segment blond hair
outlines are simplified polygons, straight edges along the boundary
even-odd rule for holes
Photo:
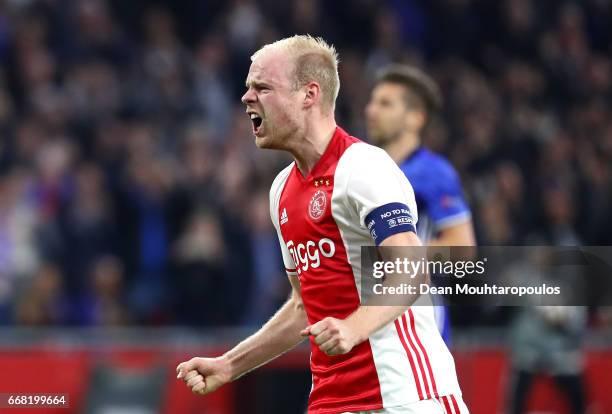
[[[327,110],[333,110],[339,91],[340,83],[338,71],[338,55],[335,48],[320,37],[315,38],[309,35],[295,35],[263,46],[251,56],[251,62],[267,51],[276,50],[281,50],[287,53],[289,57],[294,63],[294,67],[292,71],[293,89],[297,90],[311,81],[318,83],[321,89],[322,107]]]

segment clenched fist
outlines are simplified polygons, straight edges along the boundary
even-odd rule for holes
[[[203,395],[210,393],[214,391],[223,385],[231,381],[231,376],[229,366],[226,359],[222,357],[216,358],[206,358],[194,357],[188,361],[180,363],[176,368],[177,374],[177,379],[183,379],[192,392],[196,394]]]
[[[338,355],[345,354],[351,351],[353,347],[363,341],[352,327],[346,321],[331,317],[326,317],[320,321],[307,327],[301,331],[301,335],[305,336],[312,335],[315,342],[319,347],[321,351],[328,355]]]

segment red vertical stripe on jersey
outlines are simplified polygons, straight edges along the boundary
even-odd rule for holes
[[[446,408],[444,408],[444,403],[442,398],[441,397],[437,397],[437,402],[438,400],[439,404],[443,406],[444,410],[444,414],[451,414],[447,412]]]
[[[424,356],[427,367],[431,380],[434,392],[434,396],[438,396],[438,394],[435,380],[429,359],[427,353],[420,340],[416,330],[412,309],[408,308],[408,312],[410,320],[410,324],[416,340]]]
[[[408,324],[406,319],[405,312],[402,316],[402,320],[403,324],[410,347],[412,348],[417,358],[418,365],[423,379],[423,382],[425,386],[427,399],[431,399],[431,391],[423,365],[423,363],[421,359],[415,344],[412,341],[409,331]]]
[[[451,400],[453,405],[454,411],[455,409],[455,414],[461,414],[458,404],[454,396],[454,395],[451,394]]]
[[[425,399],[423,397],[422,386],[419,380],[414,361],[411,354],[410,350],[408,348],[398,320],[396,318],[395,323],[397,332],[401,342],[404,348],[409,361],[417,390],[418,391],[419,399],[421,400]]]
[[[453,413],[451,409],[450,405],[448,401],[448,397],[447,396],[443,396],[445,397],[442,397],[443,403],[444,401],[445,410],[448,414],[452,414]]]

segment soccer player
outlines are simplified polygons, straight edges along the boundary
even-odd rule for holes
[[[383,148],[399,166],[410,182],[414,190],[419,216],[417,227],[418,234],[423,243],[430,246],[474,246],[475,240],[470,210],[464,198],[460,181],[456,172],[452,166],[443,156],[433,153],[421,145],[421,133],[433,116],[441,107],[442,99],[439,89],[434,80],[417,68],[406,65],[391,65],[383,71],[377,79],[366,109],[367,128],[369,139],[375,144]],[[448,313],[444,306],[435,306],[436,322],[447,344],[450,340],[450,329]]]
[[[335,123],[334,109],[339,87],[336,50],[324,41],[307,36],[293,36],[265,46],[254,54],[246,82],[247,90],[242,98],[252,122],[256,145],[261,148],[286,150],[292,154],[295,161],[277,175],[270,192],[271,217],[278,233],[283,259],[292,288],[292,296],[261,329],[221,356],[214,358],[193,358],[176,366],[178,375],[194,393],[207,394],[287,351],[308,337],[311,345],[312,387],[307,410],[315,414],[359,412],[436,414],[467,413],[456,376],[453,359],[436,328],[432,308],[425,306],[366,306],[361,304],[360,285],[360,246],[420,246],[416,232],[417,212],[413,191],[406,177],[384,151],[349,135]],[[382,216],[395,219],[392,227]]]

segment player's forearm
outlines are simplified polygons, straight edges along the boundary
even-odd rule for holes
[[[299,332],[308,324],[302,302],[293,298],[285,303],[273,317],[258,331],[224,354],[223,358],[227,360],[230,367],[232,380],[236,379],[250,371],[262,365],[294,347],[304,339]]]
[[[408,306],[400,305],[402,306],[360,306],[355,312],[345,319],[346,322],[356,334],[358,338],[358,343],[365,341],[367,339],[374,333],[389,323],[396,319],[407,310]]]
[[[382,283],[383,287],[394,287],[407,284],[414,288],[414,294],[407,293],[399,297],[391,298],[385,296],[373,298],[369,301],[370,306],[362,305],[345,320],[356,334],[360,342],[366,340],[369,336],[397,318],[420,297],[418,286],[428,280],[427,274],[421,271],[407,278],[403,274],[387,273]],[[413,261],[418,261],[424,251],[421,247],[421,243],[415,233],[407,232],[391,236],[384,241],[378,251],[383,260],[389,262],[406,259]],[[390,299],[394,301],[392,305],[388,305]]]

